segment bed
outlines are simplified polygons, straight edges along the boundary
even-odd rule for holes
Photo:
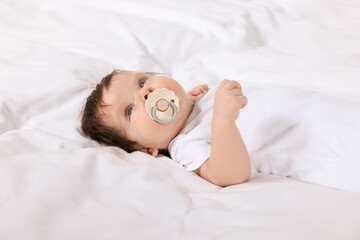
[[[141,152],[128,153],[119,148],[103,146],[84,137],[80,129],[80,112],[86,98],[98,81],[115,68],[169,74],[188,90],[201,83],[215,85],[223,79],[236,79],[244,86],[255,87],[284,86],[310,90],[360,104],[360,2],[351,0],[312,1],[296,0],[234,0],[184,1],[138,0],[134,1],[96,0],[4,1],[0,10],[0,239],[14,240],[27,239],[204,239],[360,239],[360,192],[333,189],[306,183],[291,178],[255,172],[247,183],[221,188],[206,181],[193,172],[188,172],[163,154],[155,158]]]

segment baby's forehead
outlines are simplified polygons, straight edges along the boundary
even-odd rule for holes
[[[110,84],[115,82],[117,81],[121,81],[129,78],[129,76],[130,78],[132,74],[127,71],[123,71],[119,72],[114,75],[113,76],[110,81]]]
[[[121,84],[122,88],[126,88],[126,83],[129,83],[134,77],[134,73],[131,73],[123,71],[117,73],[112,76],[108,83],[104,84],[101,90],[102,93],[101,94],[103,98],[103,100],[105,96],[114,91],[115,91]]]
[[[126,91],[127,88],[131,86],[131,85],[134,80],[139,78],[139,74],[142,74],[137,72],[127,71],[128,72],[123,71],[118,73],[112,77],[107,87],[103,88],[102,91],[103,96],[109,94],[110,92],[110,94],[114,92],[116,93]]]
[[[102,106],[103,110],[112,112],[117,107],[116,105],[124,101],[126,98],[125,96],[127,92],[132,86],[132,80],[136,78],[137,79],[139,74],[141,74],[141,73],[133,71],[122,71],[117,73],[111,78],[111,80],[108,86],[105,86],[102,90],[102,101],[103,105]]]
[[[117,112],[116,107],[116,99],[115,99],[113,94],[112,93],[111,95],[109,91],[104,91],[103,93],[102,104],[99,105],[97,109],[97,116],[102,124],[108,127],[112,127],[116,126],[116,116]]]
[[[150,72],[140,72],[128,70],[123,70],[125,71],[120,71],[113,76],[112,80],[126,80],[137,79],[138,77],[147,76],[167,76],[169,75],[164,73]]]
[[[144,74],[144,73],[134,71],[130,71],[126,70],[128,71],[121,71],[117,73],[113,76],[112,80],[128,80],[138,76]]]

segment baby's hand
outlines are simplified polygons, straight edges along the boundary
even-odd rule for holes
[[[192,103],[194,103],[200,99],[208,92],[209,88],[207,84],[202,84],[193,88],[191,91],[187,92],[188,97],[194,102]]]
[[[213,114],[214,118],[223,119],[227,119],[233,121],[235,121],[239,115],[240,109],[244,108],[248,102],[247,98],[243,94],[240,83],[236,82],[238,81],[224,79],[220,84],[215,94],[214,105],[214,110]]]

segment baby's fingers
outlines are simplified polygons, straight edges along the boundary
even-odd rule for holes
[[[228,91],[232,92],[232,94],[234,94],[236,96],[242,96],[243,94],[243,93],[241,88],[234,88]]]
[[[240,106],[241,109],[245,107],[247,105],[248,101],[247,97],[245,96],[241,96],[241,108]]]
[[[207,84],[202,84],[201,83],[200,88],[203,92],[209,90],[209,88]]]
[[[226,82],[226,87],[228,90],[237,89],[241,89],[241,87],[240,83],[234,80],[228,80],[227,84]]]
[[[221,81],[219,85],[219,88],[223,88],[229,81],[228,79],[225,79]]]

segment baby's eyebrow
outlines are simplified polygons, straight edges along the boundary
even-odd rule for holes
[[[125,77],[124,75],[124,80],[127,81],[135,81],[139,80],[139,79],[144,77],[146,74],[144,73],[138,72],[140,73],[136,73],[135,76],[133,75],[129,77]]]
[[[145,73],[140,73],[139,76],[141,77],[148,76],[148,75],[152,76],[154,75],[150,73],[152,72],[143,72]]]
[[[106,108],[112,105],[108,104],[99,104],[98,107],[99,107],[98,110],[102,112],[98,114],[101,116],[106,116],[108,115],[104,112],[104,108]]]

